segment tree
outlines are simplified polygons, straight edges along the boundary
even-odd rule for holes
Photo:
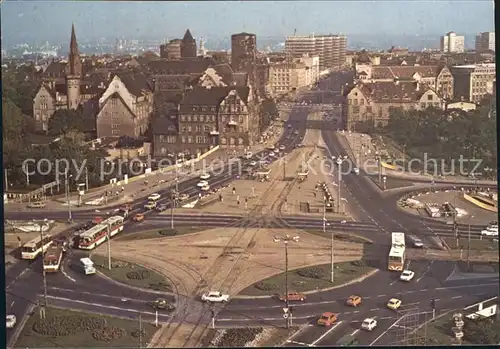
[[[475,344],[498,344],[500,341],[500,328],[499,324],[494,322],[491,318],[480,318],[475,320],[466,320],[463,332],[464,332],[466,340]]]
[[[64,137],[73,131],[80,132],[84,132],[84,124],[83,117],[82,113],[80,109],[72,110],[60,109],[55,112],[49,120],[48,127],[50,135],[57,136],[62,136]]]

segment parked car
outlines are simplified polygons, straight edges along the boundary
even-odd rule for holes
[[[288,298],[288,301],[304,301],[306,298],[305,294],[297,292],[289,292],[288,295],[280,295],[279,298],[282,301],[286,301]]]
[[[16,324],[17,320],[15,315],[6,315],[6,328],[13,328]]]
[[[160,298],[159,298],[149,304],[156,310],[164,310],[171,311],[175,309],[175,306],[164,299]]]
[[[161,198],[161,195],[157,193],[154,193],[150,195],[149,194],[148,199],[150,201],[156,201]]]
[[[47,205],[43,202],[37,201],[39,202],[33,202],[28,205],[28,208],[43,208]]]
[[[210,174],[206,173],[202,173],[200,176],[200,179],[205,180],[209,179],[210,178]]]
[[[319,325],[329,327],[337,321],[337,314],[329,312],[324,312],[318,320],[317,323]]]
[[[143,207],[147,210],[151,210],[155,208],[157,204],[156,203],[155,201],[150,201]]]
[[[361,327],[364,330],[371,331],[375,328],[377,327],[378,323],[376,319],[374,318],[365,318],[367,319],[363,320]]]
[[[201,300],[207,302],[217,303],[221,303],[228,302],[229,300],[229,295],[222,294],[221,292],[216,291],[212,291],[206,293],[201,296]]]
[[[360,296],[354,295],[352,295],[347,299],[346,304],[350,306],[356,307],[362,303],[362,299]]]
[[[159,205],[157,205],[155,209],[157,212],[161,212],[166,210],[167,209],[167,205],[163,204]]]

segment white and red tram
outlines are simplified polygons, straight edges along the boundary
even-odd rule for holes
[[[114,216],[105,220],[86,231],[79,235],[78,247],[81,249],[90,250],[95,248],[105,241],[108,235],[111,237],[121,232],[123,229],[124,218],[120,216]]]

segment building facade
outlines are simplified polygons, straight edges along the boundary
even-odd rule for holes
[[[296,57],[302,57],[303,55],[318,56],[321,71],[326,70],[337,71],[341,70],[345,67],[347,44],[347,38],[343,35],[320,35],[318,36],[313,35],[309,36],[291,36],[286,38],[285,45],[285,50],[289,56]]]
[[[387,125],[390,114],[390,108],[400,107],[406,110],[413,109],[421,110],[429,107],[444,108],[444,103],[441,97],[433,90],[421,83],[412,81],[402,82],[396,80],[391,82],[378,82],[370,84],[365,84],[359,83],[350,90],[346,92],[346,101],[342,108],[344,124],[348,130],[359,132],[372,132],[377,129]]]
[[[478,103],[488,94],[493,94],[493,87],[496,80],[496,67],[495,63],[487,63],[483,64],[454,66],[450,69],[454,79],[454,99]]]
[[[475,49],[476,53],[483,53],[492,51],[495,52],[495,32],[483,32],[476,35],[475,44]]]
[[[319,79],[320,74],[319,57],[310,57],[306,55],[306,56],[299,58],[288,58],[280,62],[270,63],[269,68],[269,91],[272,96],[278,96],[292,92],[314,85]]]
[[[153,108],[153,95],[152,88],[145,76],[140,73],[127,72],[115,74],[107,88],[99,99],[99,111],[96,117],[96,129],[98,138],[105,137],[120,137],[124,136],[137,138],[145,134],[148,128]]]
[[[181,59],[181,52],[182,40],[180,39],[173,39],[166,44],[160,45],[160,57],[164,59],[173,60],[177,60]]]
[[[461,53],[465,52],[465,37],[457,35],[455,32],[448,32],[447,34],[441,37],[440,44],[440,48],[441,52],[446,53]]]

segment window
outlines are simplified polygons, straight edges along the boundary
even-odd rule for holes
[[[360,105],[364,105],[364,99],[361,99],[360,101]]]
[[[160,153],[163,155],[165,155],[167,151],[168,150],[164,147],[163,146],[160,150]]]
[[[204,127],[204,131],[206,132],[210,132],[210,126],[206,125]]]
[[[368,113],[372,113],[372,106],[367,106],[366,109],[367,114]]]
[[[243,117],[244,116],[239,116],[239,123],[242,124],[244,120]]]
[[[119,130],[112,130],[112,135],[116,136],[119,135]]]
[[[188,136],[187,139],[187,143],[192,144],[193,142],[193,137],[192,136]]]
[[[360,107],[358,106],[353,106],[353,113],[358,114],[360,110]]]
[[[187,126],[188,132],[192,132],[192,126],[190,125]]]
[[[187,121],[190,122],[191,122],[191,115],[187,115]]]
[[[186,132],[186,127],[184,126],[182,126],[182,132]]]
[[[173,144],[176,143],[176,136],[168,136],[167,139],[167,143]]]
[[[180,121],[183,122],[187,119],[186,118],[185,115],[181,115],[180,117]]]
[[[424,109],[426,108],[426,103],[422,103],[424,102],[420,103],[421,108]]]
[[[186,137],[185,136],[181,136],[181,143],[186,143]]]
[[[348,99],[348,105],[351,105],[352,104],[352,100],[350,99]]]
[[[114,129],[118,129],[119,127],[119,125],[117,124],[111,124],[111,128]]]
[[[195,115],[193,115],[193,122],[197,122],[198,121],[198,117]]]
[[[164,135],[160,135],[159,137],[159,141],[162,142],[164,142],[165,138]]]
[[[432,101],[433,100],[433,96],[434,95],[431,94],[427,95],[427,97],[428,101]]]

